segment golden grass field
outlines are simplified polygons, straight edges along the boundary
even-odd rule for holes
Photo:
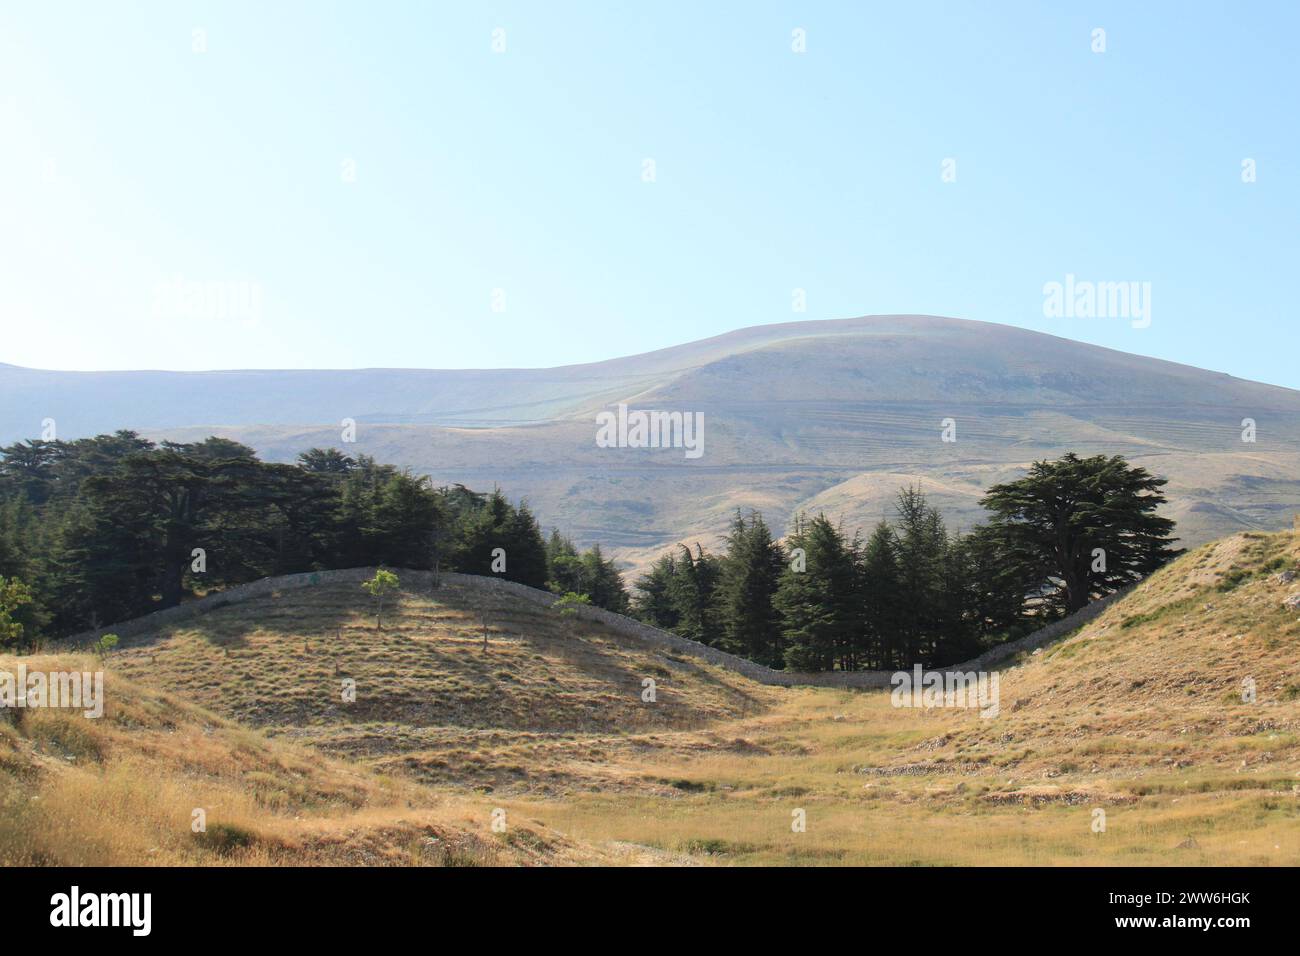
[[[494,864],[1263,865],[1300,864],[1300,611],[1281,604],[1300,584],[1282,577],[1300,558],[1300,535],[1246,533],[1187,553],[1079,631],[1001,672],[1001,714],[985,720],[972,710],[894,708],[888,692],[766,687],[535,606],[447,586],[431,594],[402,593],[380,631],[362,594],[342,585],[287,592],[216,610],[190,623],[128,641],[108,658],[106,716],[89,721],[74,712],[30,710],[0,720],[0,864],[490,865]],[[29,670],[101,667],[86,654],[26,658]],[[207,832],[191,832],[193,809],[206,809]],[[645,677],[657,681],[656,702],[640,699]],[[342,681],[356,681],[356,702],[342,700]],[[1254,680],[1255,702],[1242,700],[1242,681]],[[1097,809],[1105,812],[1105,832],[1094,832]],[[807,828],[791,829],[798,810]]]

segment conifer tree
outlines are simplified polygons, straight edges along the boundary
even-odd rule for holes
[[[780,615],[785,663],[791,669],[805,671],[857,668],[859,656],[858,625],[858,571],[853,550],[840,530],[820,514],[810,521],[799,515],[786,542],[788,557],[773,601]]]
[[[1080,609],[1095,597],[1107,594],[1150,573],[1181,552],[1172,548],[1174,523],[1156,512],[1167,501],[1161,491],[1167,480],[1153,476],[1143,468],[1129,465],[1122,457],[1100,455],[1082,459],[1071,452],[1056,462],[1037,461],[1024,478],[991,487],[981,503],[995,516],[988,526],[1000,545],[1006,566],[1039,583],[1048,602],[1066,614]]]
[[[784,654],[778,615],[772,601],[783,566],[783,556],[761,515],[753,510],[746,518],[738,511],[733,521],[724,559],[721,598],[725,624],[725,639],[728,649],[774,667],[784,667]]]

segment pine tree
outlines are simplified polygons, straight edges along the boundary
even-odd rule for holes
[[[857,637],[858,571],[853,550],[840,530],[820,514],[810,521],[799,515],[787,540],[788,558],[773,602],[780,615],[785,664],[794,670],[809,671],[857,668],[859,658]]]
[[[778,614],[772,602],[783,567],[783,555],[758,511],[752,511],[747,519],[737,512],[727,542],[727,552],[724,558],[721,600],[727,648],[774,667],[784,667],[784,655]]]
[[[863,550],[859,586],[861,598],[859,641],[870,667],[878,669],[893,669],[902,665],[904,654],[901,639],[901,574],[899,566],[897,537],[889,524],[883,520],[878,523]]]
[[[635,582],[636,592],[632,599],[632,612],[638,619],[661,629],[675,630],[682,618],[673,599],[673,580],[678,571],[678,558],[670,552],[659,557],[652,565],[649,571]]]

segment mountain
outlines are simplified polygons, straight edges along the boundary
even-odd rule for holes
[[[244,441],[272,460],[290,460],[306,447],[331,445],[410,467],[441,482],[504,488],[512,497],[527,496],[545,524],[556,524],[584,543],[599,541],[634,570],[679,540],[716,545],[735,509],[759,508],[779,530],[798,509],[823,510],[852,529],[891,514],[893,495],[902,484],[919,483],[959,529],[979,521],[978,498],[988,485],[1015,477],[1032,461],[1068,452],[1121,454],[1168,479],[1169,510],[1186,545],[1238,531],[1285,527],[1300,508],[1300,392],[1008,326],[932,316],[874,316],[760,326],[638,356],[554,369],[155,372],[60,372],[0,367],[0,433],[7,441],[39,434],[42,419],[54,417],[64,438],[130,427],[156,438],[191,439],[217,434]],[[673,410],[705,416],[703,454],[691,459],[679,448],[598,448],[596,415],[623,402],[633,409]],[[339,423],[349,417],[358,423],[355,444],[342,444]],[[1255,442],[1243,441],[1243,419],[1255,421]],[[955,441],[942,441],[946,418],[955,426]]]

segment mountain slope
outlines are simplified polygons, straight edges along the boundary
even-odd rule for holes
[[[963,762],[1012,756],[1024,774],[1044,775],[1068,762],[1082,774],[1104,773],[1114,779],[1144,778],[1149,789],[1156,788],[1150,774],[1176,776],[1179,769],[1194,767],[1196,775],[1226,779],[1226,788],[1260,789],[1300,785],[1300,533],[1246,533],[1223,539],[1191,552],[1155,574],[1069,638],[1044,649],[1003,674],[1002,689],[1006,720],[992,727],[967,727],[927,748],[928,760]]]
[[[926,316],[878,316],[755,327],[649,354],[556,369],[473,371],[369,370],[343,372],[68,373],[0,368],[0,430],[12,437],[33,435],[43,417],[55,417],[63,437],[121,427],[141,428],[154,437],[192,439],[215,433],[245,441],[273,460],[290,460],[310,446],[340,446],[429,473],[437,483],[459,482],[528,497],[543,521],[574,533],[581,544],[599,541],[635,570],[679,540],[717,545],[735,508],[760,507],[779,531],[797,509],[825,509],[852,529],[888,515],[898,486],[919,481],[936,490],[953,526],[967,527],[981,518],[977,500],[987,485],[1014,477],[1031,461],[1067,452],[1121,454],[1169,479],[1170,509],[1186,545],[1238,531],[1284,527],[1300,506],[1300,392],[1006,326]],[[622,400],[635,408],[663,408],[704,414],[704,455],[687,460],[681,449],[598,448],[595,413]],[[360,422],[355,445],[342,445],[338,423],[347,416]],[[1246,418],[1256,421],[1256,442],[1241,440]],[[956,442],[941,441],[944,420],[954,421]]]

